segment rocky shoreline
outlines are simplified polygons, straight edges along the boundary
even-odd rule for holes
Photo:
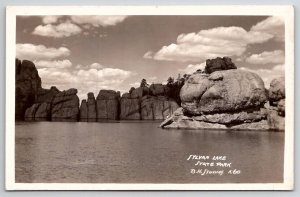
[[[161,84],[143,85],[137,88],[132,88],[122,95],[118,92],[113,90],[100,90],[96,98],[92,92],[87,94],[87,99],[83,99],[80,104],[76,89],[72,88],[68,90],[61,91],[54,87],[47,89],[41,88],[42,81],[34,64],[27,60],[20,61],[16,58],[16,104],[15,119],[29,121],[69,121],[98,122],[108,120],[164,120],[160,127],[168,129],[219,129],[248,130],[271,130],[284,131],[285,101],[285,91],[284,78],[275,79],[271,82],[269,91],[265,89],[264,83],[258,75],[250,72],[238,69],[229,57],[207,60],[204,71],[199,70],[190,76],[186,76],[176,81],[171,81],[165,85]]]
[[[54,87],[47,89],[41,87],[42,83],[35,66],[32,62],[25,60],[21,61],[16,59],[16,112],[15,119],[29,121],[73,121],[92,122],[110,120],[164,120],[174,112],[179,106],[176,100],[179,98],[179,95],[174,96],[172,93],[180,90],[182,85],[178,82],[167,85],[157,84],[153,84],[148,87],[131,88],[129,92],[125,93],[121,96],[120,92],[112,90],[100,90],[96,98],[92,92],[87,94],[87,99],[82,99],[81,104],[77,95],[77,89],[72,88],[68,90],[61,91]]]
[[[270,85],[270,89],[267,91],[261,78],[256,74],[246,71],[238,70],[229,58],[215,58],[217,59],[207,61],[205,72],[196,72],[190,76],[182,88],[180,93],[181,103],[181,108],[177,109],[173,114],[159,126],[163,128],[190,129],[221,129],[244,130],[271,130],[284,131],[285,115],[285,94],[284,77],[272,81]]]

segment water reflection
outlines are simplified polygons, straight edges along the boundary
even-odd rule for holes
[[[283,182],[283,159],[284,133],[249,131],[237,131],[211,130],[207,131],[193,130],[163,130],[157,127],[158,123],[154,122],[135,122],[106,123],[82,123],[47,122],[17,123],[16,128],[16,182],[57,182],[110,183],[118,182],[127,183],[224,183],[228,182],[239,183]],[[239,176],[228,175],[220,176],[202,176],[190,174],[190,169],[195,167],[193,162],[185,160],[190,154],[203,155],[226,155],[233,168],[239,168],[242,172]]]

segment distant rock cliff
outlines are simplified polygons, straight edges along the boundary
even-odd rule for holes
[[[52,102],[51,115],[51,120],[56,121],[78,121],[79,109],[79,99],[77,95],[77,89],[72,88],[66,91],[63,91],[57,94],[54,98]]]
[[[61,92],[56,87],[52,87],[49,89],[45,89],[41,87],[41,79],[38,74],[38,72],[33,62],[26,60],[21,61],[16,58],[16,79],[15,114],[15,120],[44,120],[67,121],[78,121],[79,105],[79,99],[76,94],[77,94],[77,89],[72,89]]]
[[[38,72],[34,64],[30,61],[24,60],[22,62],[16,58],[15,63],[16,67],[15,70],[16,74],[15,89],[15,119],[18,120],[24,120],[24,117],[26,109],[32,105],[37,101],[38,92],[41,88],[41,79],[38,74]]]

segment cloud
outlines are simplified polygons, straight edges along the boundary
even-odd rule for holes
[[[96,69],[96,70],[103,69],[105,66],[102,65],[96,62],[88,65],[84,65],[78,64],[75,68],[79,70],[83,70]]]
[[[151,51],[149,51],[145,53],[143,57],[144,58],[148,59],[152,59],[153,57],[153,52]]]
[[[184,74],[192,74],[199,69],[201,69],[203,71],[206,65],[206,62],[204,62],[200,64],[190,64],[186,67],[187,68],[181,69],[178,70]]]
[[[254,69],[242,67],[239,69],[252,72],[258,74],[263,80],[266,88],[269,88],[270,86],[270,82],[275,78],[282,76],[284,76],[285,72],[284,65],[280,65],[282,64],[274,66],[272,69]]]
[[[81,33],[81,31],[82,31],[80,27],[74,24],[67,22],[56,25],[49,24],[45,25],[40,25],[36,27],[32,33],[32,34],[41,36],[58,38],[67,37]]]
[[[60,17],[61,17],[63,16],[54,15],[51,15],[47,16],[42,16],[42,21],[45,25],[46,24],[56,23]]]
[[[71,16],[71,19],[74,23],[79,24],[87,25],[89,24],[95,27],[103,26],[104,27],[109,26],[113,26],[123,21],[128,16],[107,16],[89,15],[73,15],[75,16]],[[86,26],[87,28],[89,27],[87,26]]]
[[[284,18],[279,16],[272,16],[258,23],[251,28],[251,31],[261,32],[270,34],[274,35],[276,41],[284,41]]]
[[[26,43],[24,44],[16,44],[16,57],[22,60],[25,59],[34,61],[35,60],[48,60],[65,57],[70,55],[70,51],[69,49],[65,47],[53,48],[47,48],[46,46],[42,45],[37,45]]]
[[[274,51],[265,51],[259,54],[254,54],[249,57],[247,57],[245,61],[251,64],[267,64],[271,63],[274,64],[283,64],[285,60],[284,53],[282,50],[276,50]]]
[[[38,69],[39,74],[42,79],[43,87],[46,88],[50,88],[51,86],[55,86],[61,90],[65,90],[71,88],[78,88],[78,96],[82,99],[86,99],[87,92],[94,92],[96,97],[100,89],[106,89],[121,90],[120,87],[124,82],[126,80],[136,74],[133,72],[116,68],[110,68],[104,67],[98,70],[94,68],[90,68],[90,67],[102,65],[98,63],[94,63],[90,65],[82,66],[88,70],[81,69],[72,71],[66,67],[65,68],[61,67],[47,67]]]
[[[136,82],[128,84],[131,86],[129,87],[135,87],[136,88],[140,87],[141,82]]]
[[[104,68],[104,66],[98,63],[93,63],[87,67],[90,67],[88,68],[95,69],[100,69]]]
[[[274,37],[272,35],[264,32],[248,31],[240,27],[231,26],[233,27],[218,27],[206,30],[202,30],[197,33],[180,34],[177,38],[176,44],[175,42],[167,46],[163,46],[160,50],[153,55],[153,59],[157,60],[176,61],[181,61],[183,62],[188,61],[201,62],[207,59],[218,57],[229,56],[239,56],[245,52],[248,44],[263,43]],[[151,55],[148,51],[144,56],[145,57],[150,59]]]
[[[72,67],[72,64],[70,60],[66,59],[64,60],[51,60],[53,61],[46,60],[42,60],[34,61],[34,65],[35,64],[37,68],[68,68]]]

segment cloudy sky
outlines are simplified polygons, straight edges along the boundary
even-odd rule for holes
[[[205,66],[205,59],[227,56],[231,57],[238,68],[258,73],[265,82],[265,86],[269,87],[270,80],[275,77],[284,74],[284,21],[280,17],[272,16],[146,16],[80,16],[74,15],[72,16],[17,16],[16,49],[16,57],[22,60],[26,59],[34,61],[42,80],[42,87],[47,88],[55,86],[61,90],[72,88],[77,88],[81,99],[86,98],[87,92],[94,92],[96,96],[100,89],[112,89],[124,92],[129,90],[131,86],[138,87],[142,78],[147,79],[148,83],[158,83],[165,82],[169,76],[177,78],[178,74],[191,73]]]

